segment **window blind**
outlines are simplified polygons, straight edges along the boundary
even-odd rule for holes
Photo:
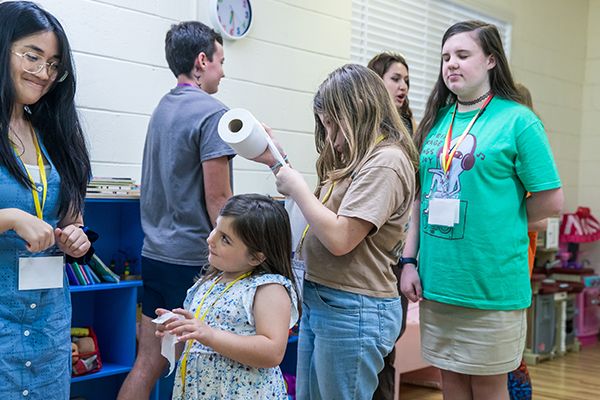
[[[456,22],[475,19],[494,24],[500,32],[507,58],[510,54],[510,45],[511,25],[504,21],[446,0],[353,0],[351,48],[351,62],[366,65],[372,57],[384,51],[389,51],[402,54],[409,64],[410,87],[408,98],[417,123],[421,120],[424,113],[426,102],[439,74],[441,55],[441,40],[445,31]]]

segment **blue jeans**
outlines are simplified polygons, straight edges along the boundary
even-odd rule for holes
[[[304,280],[302,315],[299,334],[296,396],[298,400],[343,400],[358,399],[371,400],[378,383],[377,376],[384,364],[383,359],[392,349],[400,331],[402,318],[401,302],[400,297],[392,299],[371,297],[334,289]]]

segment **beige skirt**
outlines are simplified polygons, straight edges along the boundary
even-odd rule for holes
[[[502,311],[477,309],[458,306],[427,300],[422,300],[419,307],[420,313],[421,352],[424,361],[441,369],[469,375],[493,375],[511,372],[517,369],[521,361],[525,344],[526,330],[526,309]]]

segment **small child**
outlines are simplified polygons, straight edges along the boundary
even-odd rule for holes
[[[279,367],[285,352],[289,330],[298,319],[298,311],[296,286],[291,266],[291,236],[289,219],[283,205],[267,196],[252,194],[234,196],[225,204],[217,220],[217,225],[207,240],[209,247],[209,265],[205,275],[188,290],[183,309],[172,310],[186,319],[177,321],[173,318],[157,328],[156,337],[163,337],[166,331],[177,336],[182,354],[175,379],[173,399],[211,399],[232,398],[255,399],[287,399],[283,377]],[[169,311],[158,308],[155,313],[161,315]]]

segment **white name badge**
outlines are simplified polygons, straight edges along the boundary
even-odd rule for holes
[[[39,256],[37,257],[23,257],[19,258],[19,290],[35,290],[40,289],[63,288],[64,256]]]
[[[428,209],[429,213],[428,222],[429,225],[436,225],[452,227],[459,222],[460,214],[460,199],[450,199],[434,198],[429,202]]]

